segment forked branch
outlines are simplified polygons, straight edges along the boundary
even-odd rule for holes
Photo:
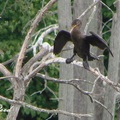
[[[51,0],[46,4],[48,5],[46,5],[39,11],[38,12],[38,13],[35,18],[32,24],[31,25],[31,26],[26,36],[23,44],[18,58],[17,61],[15,68],[15,76],[18,77],[19,77],[19,76],[21,69],[23,61],[25,54],[28,44],[29,43],[33,33],[38,24],[41,20],[43,16],[48,10],[57,0]]]
[[[51,110],[40,108],[37,107],[24,102],[12,100],[2,96],[0,96],[0,99],[5,101],[11,104],[17,104],[22,106],[25,107],[29,108],[36,111],[50,114],[56,114],[54,115],[59,114],[63,114],[68,116],[72,116],[77,118],[86,117],[92,117],[92,115],[90,114],[83,114],[71,113],[66,111],[60,110]]]

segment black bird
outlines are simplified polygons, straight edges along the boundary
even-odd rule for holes
[[[60,31],[57,35],[55,39],[54,44],[53,53],[55,54],[59,54],[66,43],[69,41],[73,42],[74,46],[73,55],[71,58],[67,58],[66,61],[67,64],[71,63],[74,59],[74,57],[76,54],[81,58],[83,59],[83,64],[84,68],[89,70],[90,69],[89,66],[88,61],[99,60],[99,56],[97,56],[93,55],[90,51],[90,45],[96,46],[101,49],[103,50],[106,49],[109,51],[112,56],[114,55],[112,53],[105,41],[99,36],[93,32],[89,32],[92,34],[90,35],[85,35],[80,32],[80,29],[82,24],[81,20],[77,19],[75,19],[72,23],[72,27],[70,31],[70,32],[63,30]]]

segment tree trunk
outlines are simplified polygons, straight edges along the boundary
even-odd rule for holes
[[[79,113],[92,113],[93,109],[92,108],[94,107],[91,107],[91,112],[88,112],[88,102],[90,106],[91,103],[87,101],[90,101],[90,99],[86,96],[79,92],[78,90],[74,89],[74,112]],[[74,19],[80,16],[88,7],[92,2],[92,0],[87,1],[83,0],[74,0],[73,9],[73,17]],[[78,78],[87,80],[87,71],[83,68],[79,68],[81,67],[74,66],[74,78]],[[89,13],[88,13],[84,16],[85,17],[81,19],[82,21],[82,25],[81,32],[84,32],[84,29],[89,17],[87,17],[91,14]],[[87,90],[87,85],[89,85],[83,82],[80,82],[79,84],[82,89]],[[89,118],[81,118],[81,120],[87,120],[91,118]],[[78,57],[77,59],[81,61],[82,60]],[[80,120],[78,119],[73,119],[76,120]]]
[[[120,59],[119,54],[120,56],[120,38],[119,40],[120,36],[120,20],[119,22],[120,16],[120,1],[117,1],[116,6],[117,10],[116,13],[113,18],[112,31],[110,41],[111,39],[110,43],[110,47],[113,53],[114,57],[111,57],[110,55],[109,60],[108,77],[112,80],[113,80],[114,83],[117,83],[119,79],[120,75],[120,65],[119,63]],[[113,90],[110,86],[106,86],[105,101],[105,106],[107,106],[107,107],[112,114],[114,116],[115,107],[116,95],[116,91]],[[104,111],[103,120],[111,120],[111,116],[110,115],[108,112]],[[114,118],[113,116],[113,120],[114,120]]]
[[[13,85],[14,83],[13,89],[14,87],[14,92],[13,99],[17,101],[18,100],[19,101],[23,101],[24,100],[25,90],[24,84],[24,80],[19,80],[21,79],[17,80],[19,79],[15,79]],[[6,120],[16,120],[17,117],[21,106],[22,105],[14,104],[12,106],[11,104],[10,111],[11,112],[9,112]]]
[[[85,119],[90,120],[100,120],[102,119],[103,109],[100,105],[99,107],[95,102],[94,104],[89,101],[91,100],[84,98],[87,96],[82,95],[77,98],[78,97],[73,97],[79,100],[81,98],[81,107],[79,104],[80,109],[80,113],[84,111],[85,112],[89,113],[93,113],[93,118],[85,118],[81,120],[87,120]],[[88,30],[86,32],[88,35],[90,30],[98,34],[100,34],[100,33],[102,26],[101,4],[98,4],[96,8],[95,14],[92,19],[90,24],[89,25]],[[74,18],[78,17],[79,15],[85,11],[88,7],[89,6],[93,3],[93,0],[85,1],[86,0],[79,1],[81,0],[75,0],[74,3],[74,8],[73,6],[74,12]],[[103,92],[104,87],[103,89],[102,81],[99,81],[99,79],[95,88],[94,93],[95,99],[99,100],[98,101],[103,103],[104,101],[103,94],[98,94]],[[92,61],[94,62],[89,62],[90,66],[94,67],[98,67],[103,74],[104,69],[103,65],[103,61]],[[93,10],[93,9],[85,15],[82,19],[83,23],[82,24],[82,31],[84,32],[85,27],[91,14]],[[94,76],[85,71],[86,72],[83,72],[82,76],[84,76],[83,79],[85,79],[89,81],[94,82],[95,78]],[[95,55],[99,55],[102,54],[102,51],[99,49],[92,47],[91,50]],[[83,84],[80,84],[81,87],[88,90],[89,92],[91,89],[93,87],[88,84],[87,85],[82,83]],[[79,67],[77,67],[77,71],[76,69],[74,76],[77,72],[78,74],[77,77],[81,77],[81,74],[79,74],[80,73],[82,73]],[[80,102],[75,102],[76,105],[80,103]],[[84,110],[82,109],[80,108],[84,108]],[[75,92],[76,94],[78,93],[76,92]],[[84,104],[82,104],[83,101]],[[77,110],[76,112],[78,112]]]
[[[101,3],[98,3],[96,6],[97,9],[96,10],[93,20],[92,20],[89,28],[88,31],[92,31],[98,34],[102,37],[100,31],[101,33],[102,27],[102,18],[101,7]],[[103,104],[104,104],[104,99],[105,89],[103,85],[103,81],[102,81],[99,79],[98,79],[95,86],[94,93],[94,99],[95,99]],[[94,106],[93,103],[90,107],[90,103],[88,107],[89,112],[91,108],[92,107],[93,107],[93,111],[94,117],[93,115],[93,120],[102,120],[103,114],[103,112],[104,108],[100,105],[95,102],[94,101]],[[103,75],[104,73],[104,65],[103,60],[99,61],[94,61],[90,63],[91,66],[95,68],[97,68],[95,67],[99,68],[100,71]],[[102,55],[103,53],[103,51],[98,48],[94,47],[92,47],[91,49],[91,53],[92,51],[95,55],[99,56],[97,55]],[[87,76],[90,81],[94,82],[96,78],[92,77],[94,76],[88,73]],[[87,86],[90,87],[87,89],[91,89],[91,87]]]
[[[100,116],[102,116],[103,109],[100,108],[102,107],[97,108],[95,103],[95,107],[94,109],[94,104],[90,102],[90,99],[86,96],[84,95],[74,88],[68,85],[60,85],[59,94],[60,100],[59,104],[59,108],[70,112],[81,113],[93,113],[97,114],[93,117],[95,118],[81,118],[81,120],[96,120],[98,117],[99,116],[99,120],[101,120],[101,118]],[[67,65],[63,64],[65,65],[61,65],[60,73],[60,77],[63,79],[70,79],[74,77],[74,78],[90,80],[94,81],[96,79],[92,77],[94,76],[89,75],[85,69],[84,68],[69,66],[71,65]],[[71,20],[71,14],[70,1],[67,1],[68,2],[67,5],[65,0],[59,0],[58,3],[59,19],[60,29],[67,29],[64,27],[68,26],[66,21],[67,18],[70,24]],[[86,1],[82,0],[83,1],[78,0],[74,0],[73,7],[73,17],[74,19],[81,15],[82,12],[88,8],[88,6],[92,4],[93,2],[93,0]],[[101,29],[101,25],[102,23],[97,21],[97,18],[100,22],[101,20],[101,7],[100,5],[96,7],[99,8],[96,12],[95,16],[90,25],[89,29],[98,33]],[[82,28],[82,33],[84,30],[85,26],[92,11],[88,13],[87,13],[83,19],[82,18],[83,23]],[[80,87],[85,90],[91,90],[91,87],[87,87],[90,85],[82,82],[79,82]],[[78,120],[78,119],[70,117],[68,117],[64,115],[59,115],[59,120]],[[99,63],[94,61],[91,65],[93,67],[97,66],[98,67],[103,71],[103,63],[101,62]],[[97,94],[103,90],[101,81],[100,83],[97,83],[97,87],[96,90],[95,90]],[[61,55],[64,57],[70,57],[71,52],[66,52]],[[97,95],[96,99],[100,100],[100,102],[104,100],[100,97],[102,96],[100,94],[99,97]],[[101,51],[99,51],[95,53],[97,54],[101,54]],[[98,92],[97,88],[101,88]],[[94,51],[97,51],[97,49],[94,49]],[[99,111],[99,113],[97,112],[95,111]],[[102,110],[97,110],[100,109]]]
[[[69,31],[72,19],[71,8],[71,0],[59,0],[58,3],[58,12],[59,22],[60,30],[63,29],[67,30]],[[60,97],[59,104],[59,109],[71,112],[73,112],[73,87],[69,85],[65,85],[61,84],[59,86],[59,99]],[[63,79],[69,79],[73,78],[73,66],[71,65],[61,64],[60,67],[60,78]],[[73,120],[73,118],[69,116],[67,116],[60,114],[59,116],[59,120]],[[72,55],[72,51],[70,49],[69,51],[65,51],[65,52],[61,54],[61,56],[67,58],[71,56]],[[69,45],[70,45],[70,43],[66,44]]]

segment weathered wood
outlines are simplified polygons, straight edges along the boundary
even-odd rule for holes
[[[90,99],[86,96],[81,93],[77,90],[72,87],[71,87],[67,85],[60,85],[60,93],[59,95],[60,99],[59,108],[65,110],[78,113],[89,113],[94,112],[94,105],[90,103]],[[73,67],[68,65],[66,67],[65,63],[64,65],[61,65],[60,77],[64,79],[71,79],[72,77],[76,78],[80,79],[78,78],[86,79],[90,80],[91,78],[92,82],[94,80],[93,76],[87,74],[86,70],[83,69],[85,68],[81,68],[76,66]],[[68,29],[69,24],[70,26],[70,21],[67,19],[71,19],[68,17],[71,17],[70,8],[70,1],[66,1],[62,0],[58,2],[58,7],[59,19],[60,29],[66,29],[66,25]],[[73,17],[74,19],[80,16],[81,13],[88,8],[88,6],[92,4],[93,2],[93,0],[86,1],[74,0],[73,7]],[[97,31],[100,31],[101,27],[100,28],[101,24],[102,23],[98,23],[96,19],[99,17],[101,19],[98,15],[100,11],[98,10],[96,14],[92,23],[89,28],[90,28],[90,30],[94,31],[98,33],[100,33]],[[92,11],[91,9],[91,12],[89,12],[82,18],[83,24],[82,28],[82,32],[84,32],[84,30],[85,26],[88,21],[88,19]],[[80,87],[86,90],[91,89],[91,86],[90,88],[83,82],[79,82]],[[59,115],[59,120],[73,120],[77,118],[72,118],[66,117],[62,115]],[[70,57],[70,54],[72,53],[67,52],[62,54],[62,57]],[[82,118],[82,120],[88,120],[88,118]],[[98,117],[97,115],[95,118]],[[101,66],[101,65],[102,64],[98,65]],[[93,63],[92,65],[94,66]],[[97,110],[96,107],[95,109]],[[94,118],[90,119],[91,120]],[[95,51],[97,51],[96,49]],[[89,77],[90,79],[88,79]],[[101,115],[100,113],[99,115]],[[96,65],[96,62],[95,63]]]
[[[58,14],[60,29],[70,30],[70,26],[72,21],[71,6],[71,0],[59,0],[58,3]],[[73,112],[73,87],[68,85],[62,85],[62,83],[59,87],[59,95],[60,99],[59,104],[59,109],[71,112]],[[73,78],[73,66],[71,65],[61,64],[60,67],[60,78],[63,79],[68,79]],[[73,120],[73,117],[68,116],[64,115],[59,114],[61,115],[59,115],[59,120]],[[66,58],[71,56],[72,55],[72,51],[70,50],[71,51],[66,51],[61,54],[62,57]],[[70,43],[66,44],[69,45],[70,45]]]
[[[21,50],[18,57],[15,68],[15,76],[18,77],[19,77],[21,71],[23,60],[25,56],[25,53],[28,45],[31,39],[33,33],[38,24],[41,20],[43,16],[48,10],[57,0],[50,0],[42,9],[37,12],[39,13],[37,13],[35,18],[31,25],[31,26],[26,36],[23,44],[21,48]]]
[[[77,90],[74,90],[74,111],[78,113],[86,113],[89,111],[87,110],[88,104],[88,97],[85,96]],[[93,0],[86,1],[82,0],[74,0],[73,9],[73,17],[74,19],[80,16],[88,7],[93,1]],[[83,69],[79,67],[75,66],[74,69],[74,78],[79,78],[88,80],[87,79],[87,72],[83,67]],[[87,16],[90,16],[90,12],[88,12],[82,19],[82,26],[81,31],[84,32],[84,29],[89,17]],[[84,82],[80,82],[79,84],[82,89],[87,90],[87,86]],[[86,118],[82,118],[82,120],[89,120]],[[82,59],[78,58],[76,59],[80,60]],[[91,109],[92,111],[92,108]]]
[[[38,12],[38,13],[35,18],[31,25],[31,26],[26,36],[23,44],[21,48],[21,50],[18,57],[15,67],[14,73],[13,73],[15,77],[12,81],[13,90],[14,90],[13,96],[13,100],[23,101],[24,99],[25,91],[26,87],[25,89],[24,77],[21,72],[23,71],[21,71],[23,63],[23,62],[25,55],[26,50],[29,43],[31,39],[33,33],[38,24],[41,20],[43,16],[48,10],[57,0],[51,0],[39,11]],[[12,106],[11,104],[10,110],[9,114],[8,112],[7,120],[16,120],[17,117],[20,109],[21,105],[13,104]]]
[[[82,120],[95,120],[99,118],[102,113],[103,110],[101,109],[101,112],[99,109],[99,113],[97,112],[99,108],[101,108],[101,106],[98,108],[97,109],[98,105],[91,103],[90,100],[83,95],[79,95],[78,97],[77,93],[75,98],[78,99],[78,103],[76,100],[76,107],[79,103],[79,110],[75,111],[78,112],[78,111],[83,113],[85,112],[89,113],[93,113],[94,114],[93,118],[82,118]],[[96,8],[95,13],[88,27],[87,31],[85,31],[88,35],[89,33],[89,31],[93,31],[99,34],[100,32],[102,23],[101,22],[101,7],[99,3]],[[74,3],[74,16],[75,18],[79,16],[80,16],[80,14],[84,12],[88,7],[89,6],[93,3],[93,0],[85,1],[84,0],[80,1],[81,0],[75,0]],[[83,70],[79,68],[76,68],[75,74],[74,75],[76,74],[76,70],[77,72],[78,72],[76,76],[78,77],[79,75],[80,79],[82,76],[83,78],[88,80],[89,81],[94,82],[95,78],[95,77],[88,72],[87,73]],[[85,16],[81,18],[83,22],[82,30],[84,33],[84,30],[91,14],[93,12],[94,8],[92,8]],[[100,69],[100,71],[103,71],[103,66],[102,61],[98,63],[98,61],[94,61],[90,63],[90,66],[95,67],[101,68]],[[91,48],[91,51],[96,55],[101,54],[101,51],[96,48]],[[92,86],[88,85],[81,83],[83,84],[80,84],[81,87],[88,90],[91,90]],[[99,94],[97,93],[102,91],[99,89],[99,91],[96,89],[101,87],[101,83],[96,83],[98,84],[94,91],[94,93]],[[102,100],[100,94],[98,98],[98,96],[94,97],[98,100],[103,101],[103,98]],[[98,119],[101,120],[101,119],[102,118]],[[81,101],[81,105],[80,103]],[[83,105],[82,103],[83,101]]]
[[[102,27],[102,18],[101,7],[101,3],[99,3],[96,5],[96,9],[97,8],[93,19],[92,20],[89,28],[88,31],[92,31],[91,30],[98,34],[102,37],[100,31],[101,33]],[[94,99],[98,100],[100,103],[104,104],[104,96],[105,92],[104,91],[105,89],[103,85],[103,81],[102,81],[99,79],[98,79],[95,86],[94,91]],[[104,108],[100,105],[94,102],[94,105],[90,103],[89,102],[88,108],[89,112],[92,106],[93,107],[93,111],[94,117],[93,115],[93,120],[102,120],[103,114],[103,112]],[[91,62],[91,64],[90,65],[95,68],[98,67],[101,73],[104,74],[104,65],[103,60],[99,61],[95,61]],[[92,47],[91,49],[91,53],[92,52],[96,55],[102,55],[103,53],[103,51],[98,48],[94,47]],[[91,74],[86,75],[88,76],[87,80],[88,79],[93,82],[94,82],[96,78],[92,76],[94,75]],[[90,90],[90,87],[89,88]]]

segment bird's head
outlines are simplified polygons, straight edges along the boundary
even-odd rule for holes
[[[75,29],[75,28],[80,29],[80,28],[82,24],[81,20],[80,19],[77,19],[73,20],[73,21],[71,25],[71,31]]]

